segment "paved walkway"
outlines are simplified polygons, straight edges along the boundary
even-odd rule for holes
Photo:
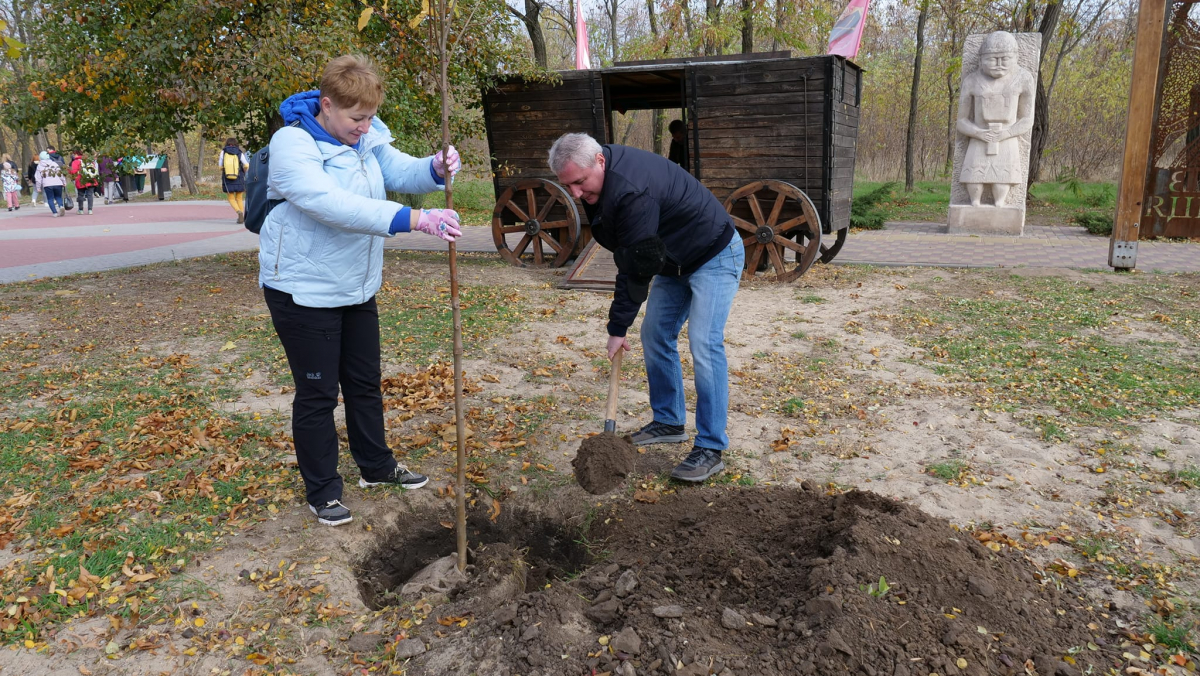
[[[33,209],[26,201],[18,212],[0,212],[0,283],[118,268],[257,248],[257,237],[237,224],[227,203],[211,201],[96,204],[93,216],[72,214],[53,219],[44,205]],[[1024,238],[947,235],[945,224],[890,222],[885,230],[852,233],[834,263],[855,263],[895,266],[980,267],[1057,267],[1107,270],[1108,238],[1089,235],[1078,227],[1027,226]],[[1139,242],[1138,268],[1148,272],[1200,272],[1200,242]],[[467,226],[458,247],[461,252],[495,253],[490,226]],[[385,248],[426,251],[446,251],[446,243],[423,234],[410,234],[388,239]]]
[[[985,267],[1046,267],[1112,270],[1108,265],[1109,238],[1088,234],[1083,228],[1066,226],[1026,226],[1023,237],[950,235],[945,224],[905,222],[888,223],[885,230],[851,233],[834,262],[839,264],[856,263],[895,266]],[[1137,268],[1149,272],[1200,272],[1200,243],[1141,241],[1138,245]]]
[[[229,205],[223,202],[157,202],[104,205],[102,198],[89,215],[72,212],[54,219],[45,204],[33,208],[25,198],[19,211],[0,213],[0,284],[44,277],[105,270],[257,248],[257,237],[236,223]]]

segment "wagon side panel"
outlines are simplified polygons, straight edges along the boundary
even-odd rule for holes
[[[813,201],[819,212],[824,212],[824,166],[826,91],[824,59],[802,58],[767,62],[695,66],[695,112],[702,181],[722,200],[738,188],[754,181],[769,179],[785,181],[803,190]]]
[[[529,83],[516,79],[504,82],[484,92],[483,101],[489,146],[497,198],[507,188],[517,181],[530,178],[556,179],[547,166],[548,151],[555,140],[566,132],[588,132],[603,143],[606,136],[602,84],[598,73],[591,71],[569,71],[561,74],[561,83]]]
[[[830,136],[829,151],[831,159],[829,170],[829,230],[838,230],[849,226],[854,174],[854,168],[862,85],[862,71],[857,65],[839,57],[833,60],[832,67],[835,74],[830,99]]]

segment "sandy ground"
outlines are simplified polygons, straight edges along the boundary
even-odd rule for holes
[[[967,389],[938,375],[899,331],[890,330],[889,316],[928,301],[921,288],[933,278],[984,274],[930,270],[870,270],[818,266],[794,285],[743,283],[726,332],[732,391],[726,481],[791,486],[809,478],[831,490],[854,486],[897,499],[963,527],[995,527],[1030,545],[1029,554],[1043,563],[1073,555],[1063,544],[1034,545],[1048,534],[1111,535],[1138,548],[1143,557],[1171,566],[1192,566],[1200,553],[1192,532],[1198,492],[1165,486],[1134,502],[1114,498],[1115,482],[1137,479],[1136,469],[1095,472],[1095,459],[1080,452],[1080,442],[1114,438],[1140,449],[1166,448],[1167,452],[1142,464],[1163,471],[1200,465],[1198,411],[1161,412],[1119,431],[1079,428],[1068,442],[1051,443],[1017,416],[982,409]],[[294,663],[276,666],[276,673],[359,674],[353,655],[374,651],[396,628],[363,604],[353,569],[382,533],[449,505],[434,489],[446,482],[444,457],[413,464],[437,479],[427,489],[406,494],[348,489],[346,501],[355,512],[355,523],[337,530],[319,526],[301,503],[286,506],[277,517],[230,538],[180,576],[195,588],[175,617],[206,617],[208,627],[252,626],[275,639]],[[527,290],[538,306],[557,310],[487,344],[484,357],[466,361],[467,372],[483,389],[469,397],[472,407],[496,401],[553,401],[545,427],[530,446],[554,470],[546,482],[524,484],[509,477],[509,500],[536,500],[547,485],[584,505],[589,499],[569,481],[570,463],[581,438],[602,428],[607,371],[602,351],[608,298],[603,294],[553,289],[562,272],[467,267],[463,282],[511,285]],[[67,625],[41,654],[19,648],[0,651],[0,674],[267,674],[237,645],[210,638],[207,649],[188,655],[197,642],[184,636],[177,621],[114,632],[102,618]],[[618,427],[626,433],[650,420],[641,352],[637,349],[625,359]],[[664,473],[689,450],[682,445],[641,449],[639,486],[665,491]],[[233,409],[286,415],[290,395],[254,376]],[[325,625],[291,626],[287,609],[315,585],[322,585],[330,611]],[[1144,609],[1144,598],[1116,589],[1099,576],[1090,583],[1094,592],[1131,614]],[[963,459],[972,470],[960,481],[945,481],[926,474],[926,467],[949,458]],[[159,647],[106,660],[105,647],[157,635]],[[292,567],[278,584],[249,582],[249,572],[278,570],[281,561]],[[1157,335],[1154,324],[1138,322],[1128,332]],[[802,412],[783,413],[780,404],[794,398]],[[691,373],[686,338],[681,343],[687,379]],[[407,370],[407,364],[388,364],[392,373]],[[550,377],[530,375],[537,369],[548,369]],[[1068,280],[1079,273],[1055,271],[1059,275]]]

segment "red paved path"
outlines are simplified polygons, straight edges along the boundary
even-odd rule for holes
[[[149,234],[145,235],[123,235],[85,238],[76,240],[60,238],[30,239],[5,242],[0,251],[0,268],[12,267],[118,253],[178,244],[223,236],[228,233],[210,233]]]

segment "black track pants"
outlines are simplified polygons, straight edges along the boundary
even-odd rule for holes
[[[276,331],[284,347],[296,387],[292,412],[292,427],[298,465],[306,486],[307,502],[318,506],[342,497],[343,481],[337,470],[339,445],[334,420],[340,385],[345,407],[350,451],[361,472],[369,478],[385,475],[396,466],[396,461],[385,440],[381,387],[380,336],[377,305],[374,297],[362,304],[332,308],[313,308],[297,305],[290,294],[264,287],[264,293]]]

